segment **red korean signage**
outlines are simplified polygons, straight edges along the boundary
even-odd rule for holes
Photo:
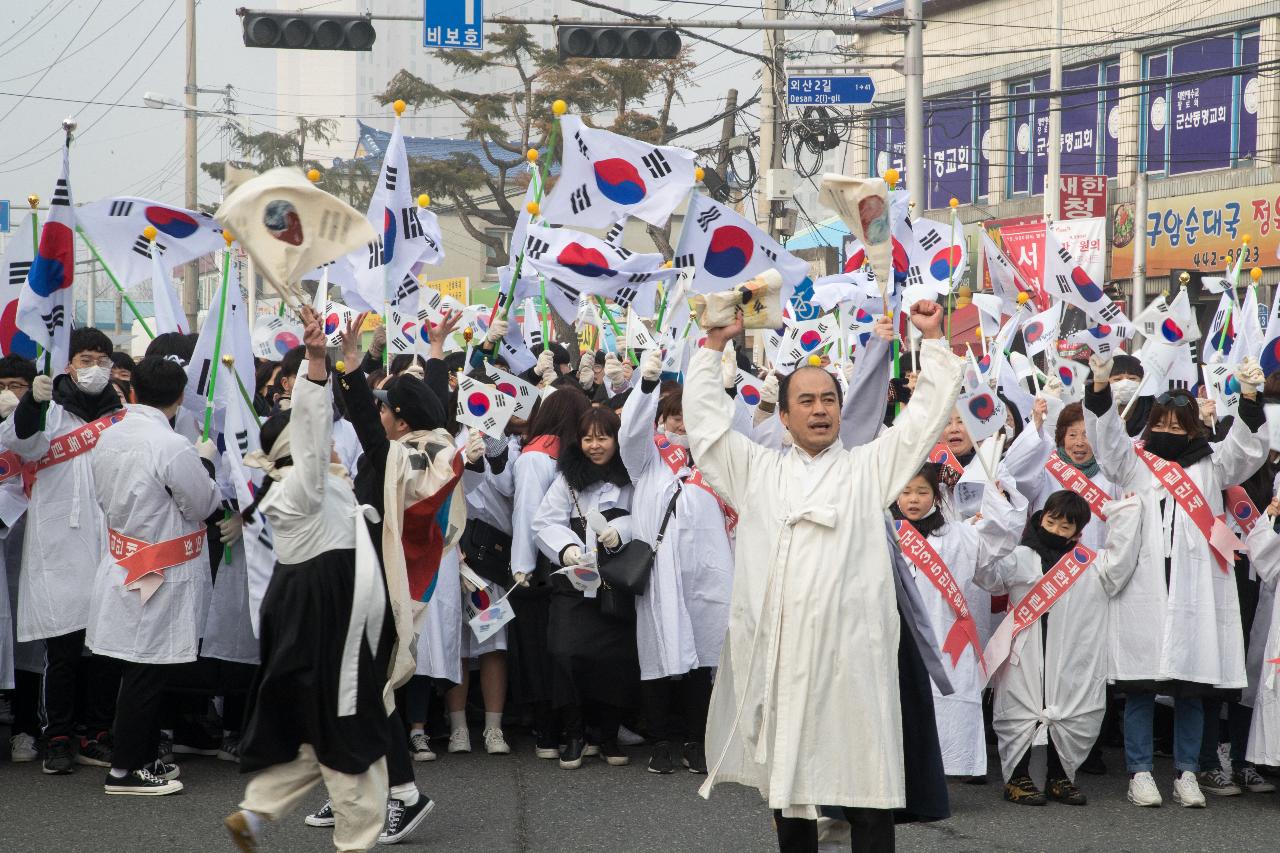
[[[1103,175],[1084,175],[1062,174],[1059,181],[1059,208],[1057,218],[1061,220],[1070,219],[1106,217],[1107,213],[1107,177]]]

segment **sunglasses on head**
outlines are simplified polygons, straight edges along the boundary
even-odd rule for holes
[[[1157,397],[1155,402],[1158,405],[1169,407],[1182,408],[1195,405],[1194,399],[1184,392],[1172,392],[1166,391]]]

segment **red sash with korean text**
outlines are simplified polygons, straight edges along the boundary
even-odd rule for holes
[[[1097,554],[1083,545],[1076,544],[1051,568],[1013,608],[994,632],[984,652],[985,659],[990,662],[988,678],[997,671],[1010,656],[1013,643],[1018,635],[1035,623],[1053,607],[1095,561]]]
[[[195,559],[202,554],[206,540],[206,531],[202,529],[168,540],[156,543],[149,543],[120,533],[113,529],[109,529],[109,551],[116,563],[127,571],[122,585],[130,589],[141,589],[144,604],[162,582],[164,570]]]
[[[966,646],[972,646],[980,666],[985,672],[986,666],[975,622],[960,588],[942,558],[923,535],[908,520],[895,520],[894,523],[902,553],[935,587],[949,605],[956,617],[941,649],[951,656],[954,669]]]
[[[1051,454],[1044,468],[1065,489],[1073,492],[1086,500],[1093,514],[1103,521],[1108,520],[1102,508],[1111,498],[1104,490],[1099,487],[1085,474],[1069,462],[1063,459],[1056,452]]]
[[[1147,466],[1156,479],[1190,518],[1208,542],[1215,559],[1223,572],[1228,573],[1235,560],[1235,552],[1245,550],[1244,545],[1226,524],[1224,518],[1214,516],[1201,491],[1178,463],[1163,459],[1145,450],[1137,450],[1139,457]]]
[[[47,452],[35,465],[35,470],[42,470],[70,460],[81,454],[93,449],[101,433],[121,420],[126,415],[126,410],[122,409],[81,426],[50,440]],[[0,455],[0,482],[22,473],[25,463],[12,451],[7,451]]]
[[[689,456],[686,449],[673,444],[660,435],[655,435],[655,443],[660,455],[673,474],[677,475],[683,467],[691,467],[692,475],[683,482],[703,489],[715,498],[724,516],[726,532],[732,534],[738,522],[738,514],[706,482],[701,472],[695,467],[689,465]]]

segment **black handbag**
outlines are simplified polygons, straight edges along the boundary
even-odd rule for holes
[[[478,519],[469,519],[458,544],[468,565],[482,578],[504,588],[511,584],[510,567],[512,537],[495,527]]]
[[[657,549],[662,543],[668,523],[673,516],[682,486],[678,483],[676,490],[667,508],[659,529],[656,540],[652,546],[642,540],[634,539],[606,560],[601,560],[599,566],[600,575],[603,583],[636,596],[642,595],[647,588]]]

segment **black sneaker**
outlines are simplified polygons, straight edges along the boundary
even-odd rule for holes
[[[220,760],[238,763],[240,755],[240,734],[233,733],[224,736],[216,756]]]
[[[152,774],[166,780],[174,780],[179,778],[180,770],[177,764],[162,762],[158,760],[147,768]]]
[[[394,844],[406,839],[434,808],[434,803],[427,795],[420,793],[417,802],[411,806],[407,806],[400,799],[388,798],[386,824],[377,842],[381,844]]]
[[[75,762],[80,765],[104,767],[111,767],[112,750],[111,737],[108,732],[100,732],[96,739],[81,738],[79,749],[75,758]]]
[[[577,769],[581,766],[585,747],[585,742],[581,736],[571,736],[565,746],[561,748],[559,755],[559,765],[561,769]]]
[[[1087,804],[1087,798],[1074,783],[1066,779],[1058,779],[1054,780],[1048,780],[1045,793],[1048,799],[1069,805],[1082,806]]]
[[[304,819],[304,823],[309,826],[318,827],[333,827],[336,821],[330,800],[326,800],[319,810],[314,813],[307,815]]]
[[[560,753],[559,737],[553,732],[546,732],[538,731],[536,735],[535,752],[536,757],[540,759],[554,759],[559,757]]]
[[[653,745],[651,756],[648,763],[647,771],[656,774],[674,774],[675,767],[671,755],[671,744],[667,741],[658,741]]]
[[[609,766],[625,766],[629,764],[630,759],[622,749],[617,741],[616,737],[604,741],[599,744],[599,755]]]
[[[1003,796],[1005,800],[1019,805],[1042,806],[1048,804],[1045,795],[1035,785],[1031,778],[1027,776],[1019,776],[1011,779],[1005,784]]]
[[[172,737],[167,736],[162,733],[157,748],[157,760],[164,762],[172,762],[174,759],[174,743]]]
[[[68,775],[74,772],[74,761],[69,738],[65,736],[57,736],[49,739],[46,749],[43,765],[43,772],[48,775]]]
[[[149,796],[159,796],[177,793],[183,790],[183,783],[176,780],[166,779],[156,775],[148,767],[131,771],[125,777],[115,777],[108,774],[104,783],[104,789],[107,794]]]
[[[683,745],[682,764],[693,774],[704,775],[708,772],[703,742],[690,742]]]

